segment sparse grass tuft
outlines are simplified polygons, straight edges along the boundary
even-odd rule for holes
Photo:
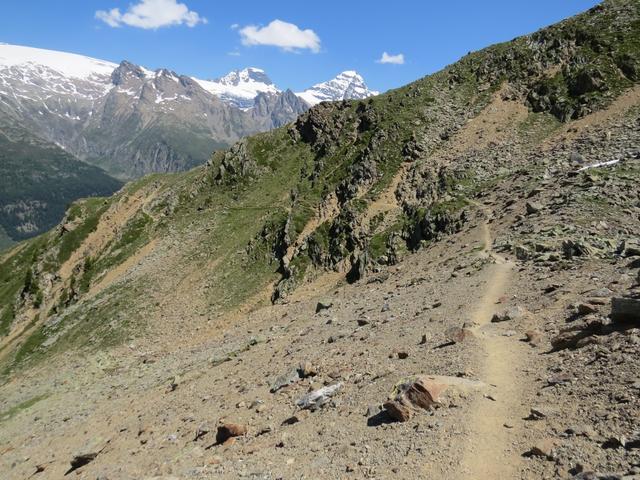
[[[27,410],[37,403],[47,398],[49,394],[45,394],[36,396],[29,399],[14,406],[3,412],[0,412],[0,423],[10,420],[17,415],[23,411]]]

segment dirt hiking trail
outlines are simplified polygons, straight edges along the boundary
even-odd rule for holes
[[[517,415],[521,406],[522,393],[518,381],[517,371],[521,362],[514,337],[504,336],[492,328],[491,319],[497,308],[509,282],[514,264],[492,251],[492,241],[489,223],[491,213],[481,206],[485,219],[481,228],[484,247],[480,255],[494,261],[490,268],[489,281],[484,295],[471,316],[471,321],[475,324],[474,333],[481,342],[483,350],[477,364],[479,378],[492,387],[490,394],[478,398],[472,408],[472,416],[469,420],[469,433],[465,439],[463,447],[464,452],[461,464],[455,478],[464,479],[472,478],[481,479],[516,478],[520,469],[521,458],[518,452],[512,448],[514,439],[518,436]]]

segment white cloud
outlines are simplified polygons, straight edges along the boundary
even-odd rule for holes
[[[100,10],[95,13],[95,17],[104,22],[111,27],[118,27],[125,25],[146,29],[157,29],[163,27],[182,25],[193,27],[201,23],[207,23],[207,19],[201,16],[196,12],[192,11],[183,3],[178,3],[177,0],[140,0],[139,3],[130,6],[123,14],[118,7],[107,11]]]
[[[248,46],[259,45],[275,46],[287,51],[294,51],[300,49],[308,49],[315,53],[319,52],[321,43],[319,36],[313,30],[309,29],[302,30],[294,24],[275,19],[265,27],[260,27],[252,25],[247,26],[240,29],[241,40],[243,44]]]
[[[375,62],[385,64],[392,64],[401,65],[405,63],[404,54],[400,53],[396,55],[391,55],[384,51],[380,59]]]

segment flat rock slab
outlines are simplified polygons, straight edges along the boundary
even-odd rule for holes
[[[333,385],[323,387],[317,390],[310,392],[299,399],[296,403],[297,406],[303,409],[313,409],[318,408],[326,404],[333,395],[344,385],[340,382]]]

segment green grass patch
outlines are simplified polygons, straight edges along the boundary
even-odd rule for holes
[[[34,294],[36,303],[42,297],[32,267],[34,262],[46,247],[49,241],[48,235],[43,235],[34,239],[26,241],[14,254],[0,263],[0,337],[8,334],[15,316],[15,308],[21,294]]]
[[[538,144],[547,138],[563,124],[554,116],[548,113],[540,113],[530,112],[525,120],[520,123],[517,127],[520,136],[528,139],[531,144]]]
[[[5,422],[13,418],[20,413],[27,410],[39,402],[45,399],[50,395],[47,394],[37,396],[33,397],[14,406],[0,413],[0,422]]]
[[[13,361],[13,365],[21,365],[28,359],[37,354],[43,343],[47,338],[44,326],[40,326],[32,333],[31,333],[18,349],[15,354]]]
[[[80,207],[82,209],[81,218],[83,218],[82,222],[71,231],[64,234],[61,238],[57,260],[61,264],[68,260],[74,251],[81,246],[83,242],[96,228],[103,213],[107,210],[108,206],[103,198],[97,198],[84,201]]]

